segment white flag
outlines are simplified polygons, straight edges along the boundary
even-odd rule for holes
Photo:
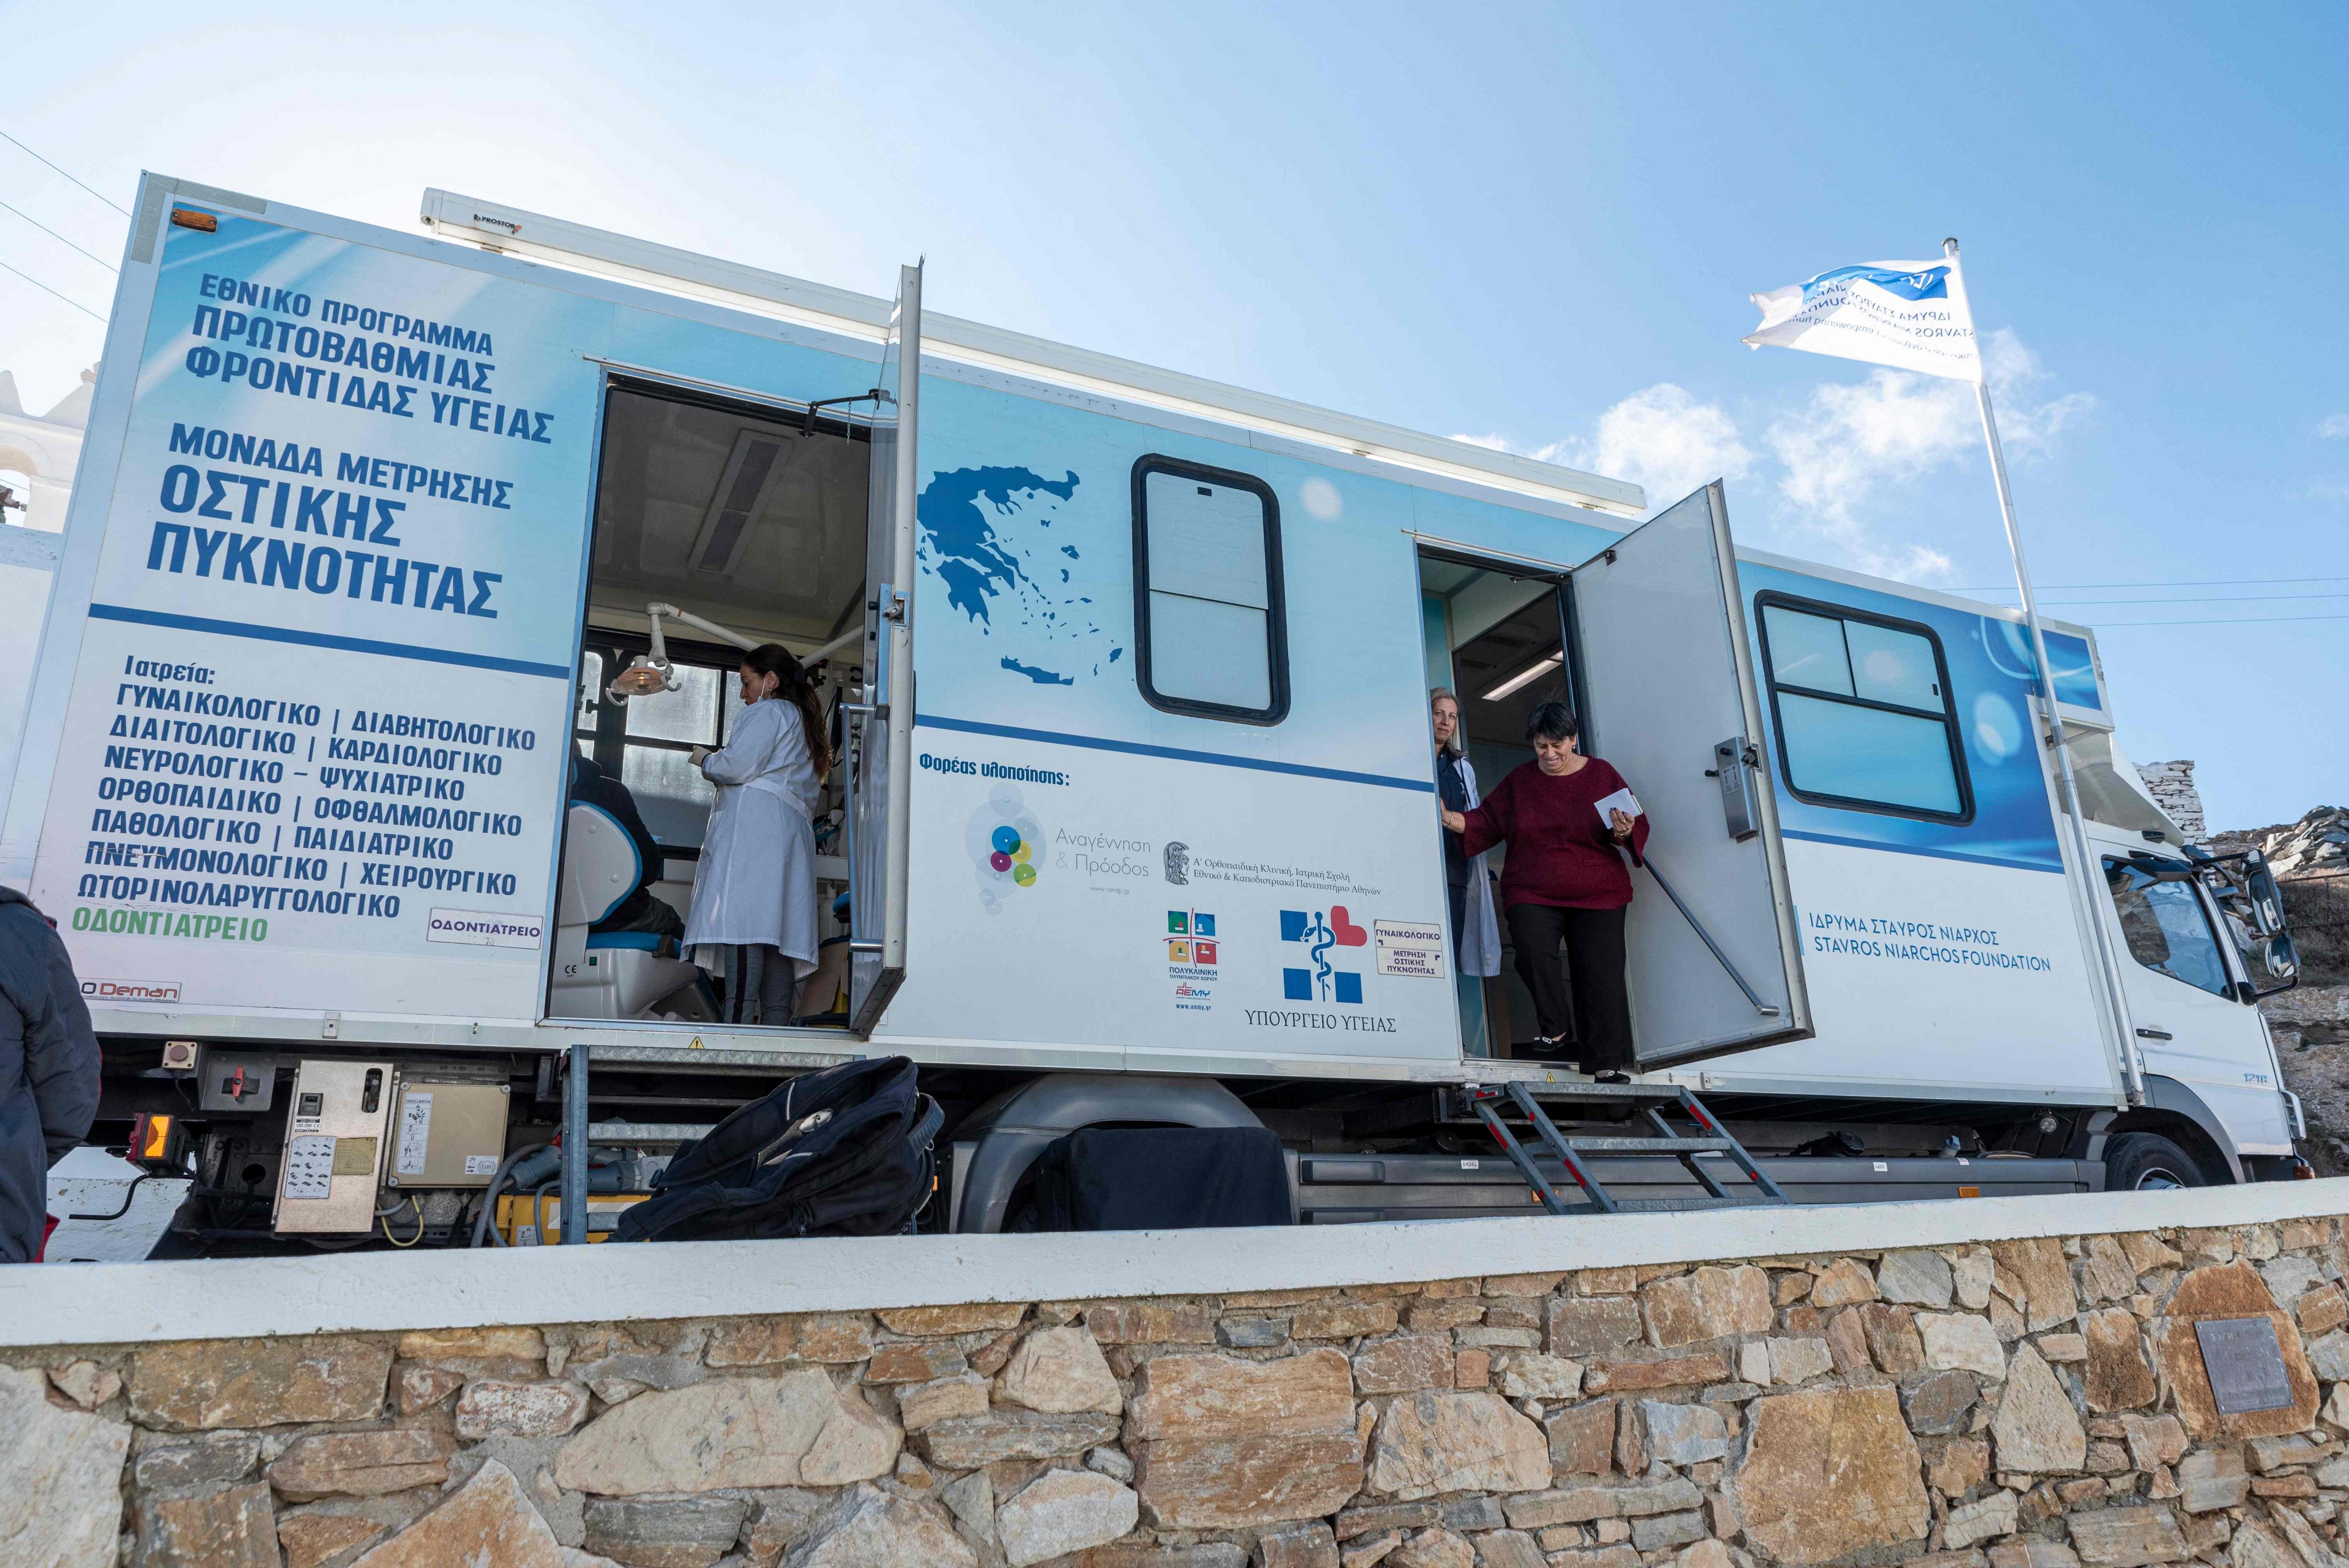
[[[1978,383],[1984,376],[1958,262],[1953,258],[1929,262],[1885,261],[1832,269],[1797,285],[1748,296],[1764,314],[1755,331],[1742,340],[1750,347],[1782,346]]]

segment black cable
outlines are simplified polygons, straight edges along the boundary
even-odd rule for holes
[[[481,1210],[476,1219],[469,1246],[476,1249],[482,1245],[485,1232],[494,1239],[494,1245],[502,1247],[508,1244],[492,1222],[498,1193],[514,1165],[523,1159],[544,1150],[549,1146],[543,1142],[525,1147],[506,1156],[493,1175],[492,1183],[483,1194]]]
[[[136,1189],[142,1183],[157,1173],[151,1171],[143,1171],[125,1187],[121,1207],[113,1212],[106,1214],[84,1213],[70,1213],[65,1218],[74,1220],[109,1221],[121,1218],[129,1210]]]

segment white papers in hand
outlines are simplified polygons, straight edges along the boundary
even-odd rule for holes
[[[1596,807],[1600,823],[1612,829],[1611,813],[1619,809],[1628,816],[1636,818],[1642,815],[1640,805],[1630,789],[1624,787],[1597,802]]]

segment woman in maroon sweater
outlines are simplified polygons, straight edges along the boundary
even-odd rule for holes
[[[1579,722],[1562,702],[1545,702],[1535,707],[1526,728],[1537,759],[1512,771],[1473,811],[1442,811],[1444,827],[1464,836],[1464,852],[1472,857],[1502,842],[1509,845],[1500,888],[1519,974],[1535,1000],[1541,1054],[1555,1054],[1571,1029],[1584,1072],[1618,1077],[1635,1063],[1625,977],[1625,911],[1633,893],[1622,849],[1638,864],[1650,831],[1648,818],[1614,808],[1602,822],[1597,804],[1628,785],[1608,762],[1578,753]],[[1563,940],[1573,982],[1570,1008],[1557,954]]]

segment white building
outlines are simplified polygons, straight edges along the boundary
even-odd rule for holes
[[[28,684],[26,679],[38,649],[51,585],[57,566],[69,495],[78,468],[96,376],[94,366],[71,393],[43,415],[24,410],[12,373],[0,369],[0,474],[23,477],[0,477],[12,503],[0,512],[0,669],[19,672],[16,680],[0,680],[0,757],[14,756]]]

